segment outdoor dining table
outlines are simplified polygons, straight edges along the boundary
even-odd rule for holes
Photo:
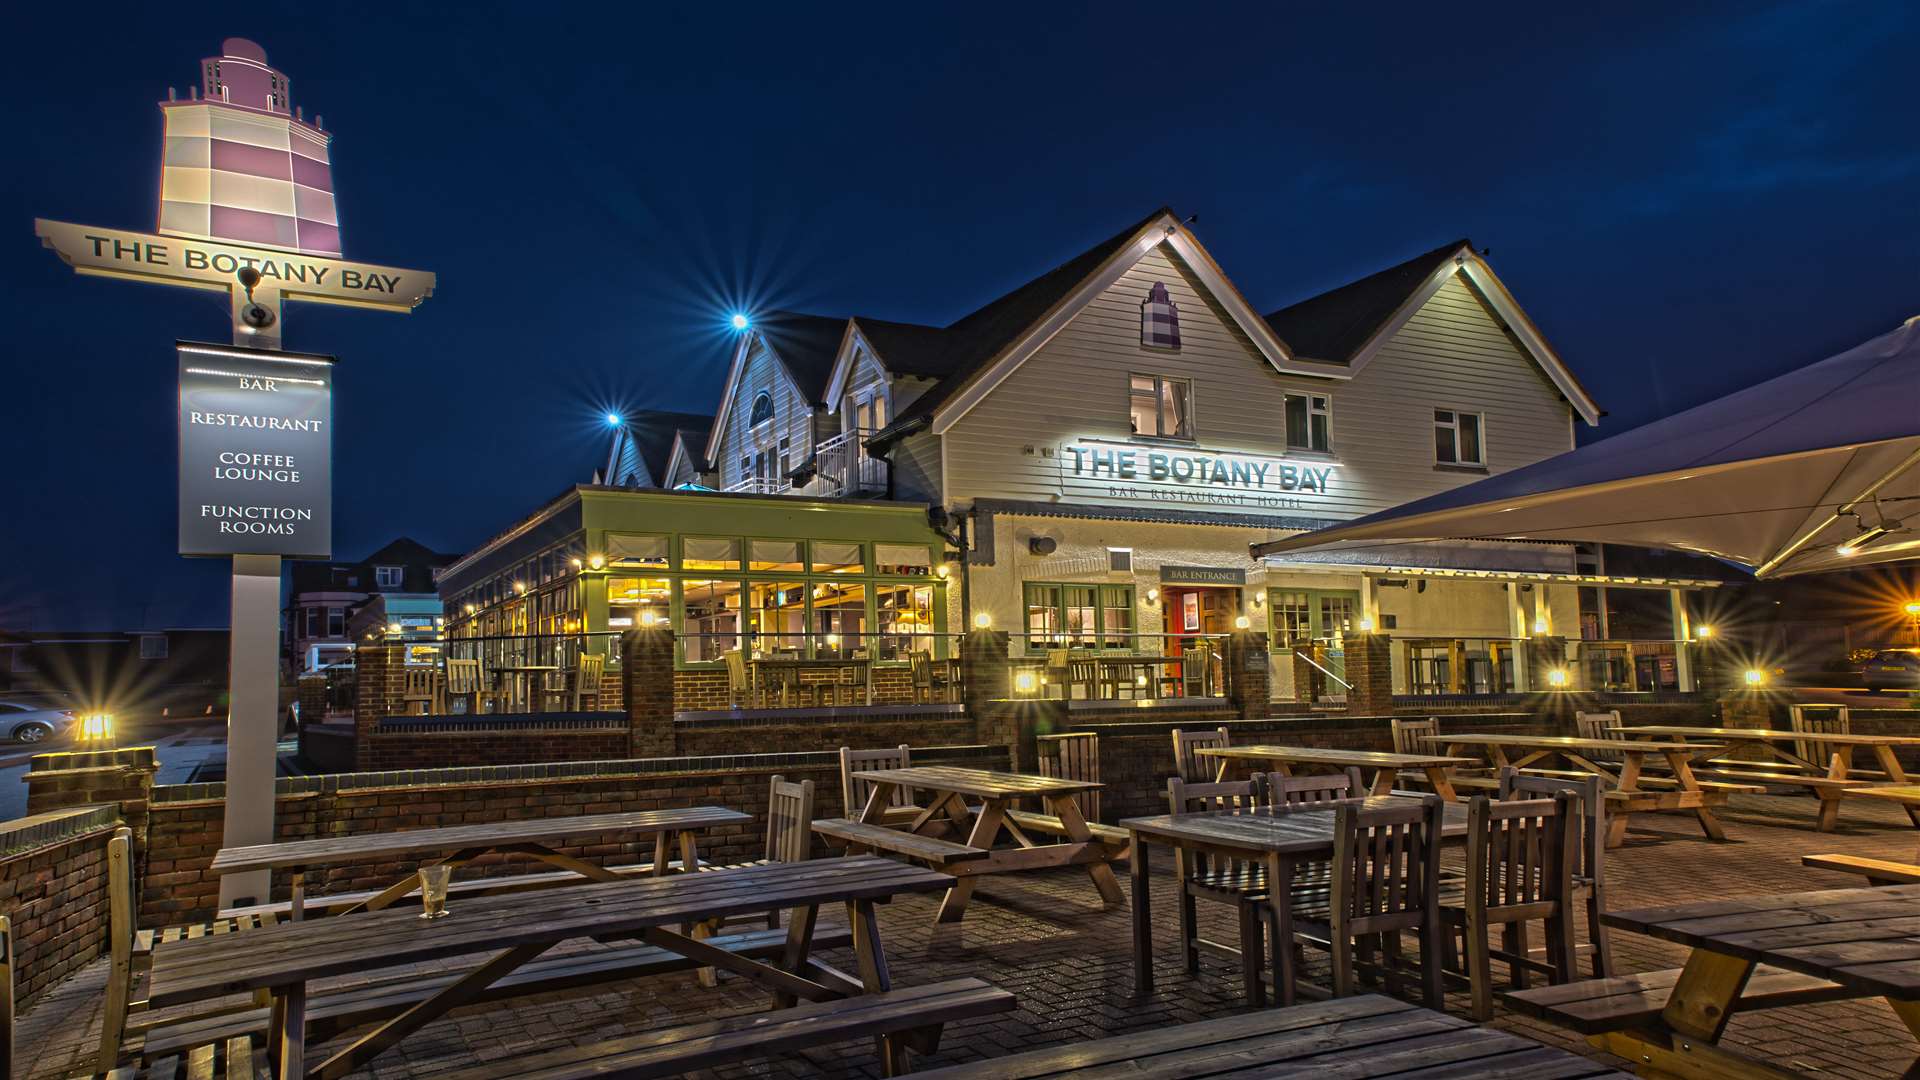
[[[755,864],[716,872],[591,883],[558,894],[520,893],[481,897],[449,905],[449,917],[427,921],[411,906],[366,913],[352,918],[281,923],[240,934],[212,935],[156,945],[152,958],[148,1000],[157,1009],[259,990],[269,991],[273,1002],[269,1047],[280,1080],[305,1076],[332,1080],[355,1070],[451,1009],[468,1003],[509,973],[565,940],[635,938],[703,964],[719,965],[786,999],[821,1000],[888,989],[889,979],[873,905],[898,894],[937,891],[951,879],[924,869],[874,857]],[[309,1071],[304,1063],[307,986],[314,980],[479,953],[494,954],[429,998],[372,1030]],[[677,931],[684,925],[789,908],[787,947],[778,961],[762,962],[716,949]],[[849,909],[860,978],[854,980],[808,956],[819,906],[845,902]]]
[[[927,766],[862,771],[859,778],[869,786],[869,796],[856,823],[865,827],[882,825],[899,789],[917,793],[925,808],[903,831],[919,837],[950,828],[967,838],[963,844],[948,844],[958,857],[935,863],[939,872],[950,875],[950,888],[935,918],[942,923],[960,921],[980,875],[1081,864],[1106,905],[1120,905],[1125,899],[1110,864],[1125,854],[1095,836],[1080,808],[1077,794],[1102,788],[1102,784],[1071,779],[948,766]],[[1021,799],[1038,799],[1065,840],[1055,843],[1038,843],[1016,819],[1034,820],[1013,807]],[[833,839],[834,821],[815,822],[815,830]],[[1004,834],[1017,848],[994,850]]]
[[[561,670],[558,665],[538,664],[510,664],[506,665],[495,665],[490,669],[502,680],[510,711],[534,711],[539,702],[536,688],[543,687],[547,675]]]
[[[1613,849],[1623,844],[1630,814],[1688,809],[1694,813],[1705,836],[1717,841],[1726,839],[1724,830],[1711,808],[1726,803],[1725,790],[1702,788],[1690,764],[1702,747],[1688,743],[1491,733],[1447,733],[1422,737],[1425,742],[1446,746],[1447,755],[1457,755],[1462,747],[1477,746],[1486,750],[1495,768],[1525,769],[1554,756],[1601,778],[1606,789],[1609,819],[1606,846]],[[1649,790],[1641,784],[1644,760],[1649,754],[1663,758],[1671,771],[1672,789]],[[1606,759],[1619,757],[1618,768],[1608,767]]]
[[[1619,1056],[1671,1075],[1778,1077],[1798,1075],[1716,1046],[1732,1017],[1741,1011],[1742,997],[1760,964],[1838,984],[1816,995],[1819,1000],[1883,997],[1915,1038],[1920,1034],[1920,884],[1758,896],[1606,913],[1602,919],[1610,926],[1686,946],[1692,950],[1656,1022],[1595,1034],[1592,1040]],[[1567,994],[1583,993],[1582,983],[1563,988]]]
[[[1457,767],[1478,764],[1476,759],[1457,756],[1410,754],[1388,752],[1259,744],[1200,748],[1193,752],[1198,756],[1219,760],[1217,779],[1225,779],[1232,761],[1264,762],[1270,766],[1270,771],[1289,776],[1295,767],[1340,770],[1351,768],[1374,770],[1368,791],[1376,795],[1390,795],[1400,770],[1416,770],[1424,773],[1434,791],[1450,801],[1457,797],[1450,777]]]
[[[219,849],[209,868],[217,874],[265,870],[287,870],[291,879],[291,919],[301,920],[305,906],[305,873],[311,868],[405,856],[431,855],[424,864],[446,864],[456,868],[490,852],[526,855],[593,881],[624,880],[623,875],[553,849],[556,842],[611,833],[655,835],[653,876],[664,876],[668,872],[670,843],[676,846],[685,870],[699,867],[697,831],[724,825],[751,824],[753,816],[722,807],[691,807],[671,809],[488,822],[393,832],[376,832]],[[372,897],[345,910],[342,914],[385,908],[419,887],[417,875],[410,872]]]
[[[771,656],[753,658],[749,662],[754,672],[753,684],[758,692],[770,693],[769,683],[777,681],[780,686],[782,705],[786,705],[787,674],[792,676],[791,685],[833,688],[844,684],[839,682],[841,672],[850,669],[856,672],[856,683],[863,696],[863,703],[872,704],[872,660],[863,658],[806,658]]]
[[[1624,736],[1701,741],[1718,745],[1722,750],[1749,749],[1760,751],[1777,760],[1838,781],[1856,778],[1852,763],[1854,748],[1869,748],[1889,783],[1904,784],[1911,782],[1895,752],[1897,747],[1920,747],[1920,736],[1859,734],[1831,732],[1803,732],[1775,729],[1643,725],[1617,728]],[[1811,760],[1798,752],[1798,743],[1825,747],[1826,762]]]
[[[1153,992],[1150,846],[1164,845],[1189,852],[1264,865],[1270,896],[1287,897],[1295,868],[1305,862],[1331,860],[1334,844],[1336,802],[1325,802],[1122,819],[1119,825],[1131,833],[1132,926],[1136,992],[1143,996]],[[1295,1001],[1295,959],[1292,945],[1291,914],[1284,903],[1275,906],[1276,927],[1269,934],[1269,957],[1276,995],[1284,1005]],[[1467,807],[1455,801],[1443,806],[1442,838],[1463,838],[1467,832]],[[1391,795],[1339,801],[1374,808],[1406,804],[1413,796]]]

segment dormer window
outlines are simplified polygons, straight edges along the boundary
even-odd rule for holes
[[[756,396],[752,405],[749,422],[750,427],[755,427],[772,420],[774,408],[770,394],[763,391]]]
[[[375,569],[376,587],[384,589],[401,587],[403,571],[401,567],[393,566],[377,566]]]
[[[1142,305],[1141,338],[1142,346],[1164,349],[1180,349],[1180,340],[1177,305],[1172,301],[1165,285],[1155,281]]]

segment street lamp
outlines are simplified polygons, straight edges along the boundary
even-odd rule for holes
[[[736,331],[745,331],[751,326],[751,322],[748,316],[744,313],[737,312],[732,314],[729,321],[732,328]]]

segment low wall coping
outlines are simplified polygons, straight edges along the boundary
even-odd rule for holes
[[[0,823],[0,857],[7,857],[27,849],[42,847],[80,835],[120,824],[119,807],[114,804],[99,804],[50,811]]]

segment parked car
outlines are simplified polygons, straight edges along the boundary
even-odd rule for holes
[[[1862,665],[1861,677],[1868,692],[1873,693],[1893,689],[1920,691],[1920,649],[1883,649]]]
[[[45,702],[25,701],[0,701],[0,736],[12,742],[29,744],[40,743],[57,734],[66,732],[75,722],[75,713],[71,710],[49,706]]]

